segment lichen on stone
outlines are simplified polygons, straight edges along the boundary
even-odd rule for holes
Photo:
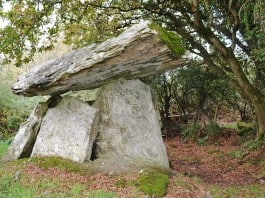
[[[173,53],[179,57],[185,54],[185,49],[181,41],[181,37],[175,33],[171,31],[169,31],[164,28],[153,22],[153,23],[150,24],[149,27],[157,32],[160,39],[164,42],[165,42],[168,47]]]

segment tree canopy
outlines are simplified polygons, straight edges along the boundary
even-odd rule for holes
[[[258,123],[259,139],[264,138],[265,128],[265,103],[264,99],[265,85],[265,33],[265,2],[261,0],[185,0],[181,1],[169,0],[134,0],[130,1],[120,0],[82,0],[78,1],[66,0],[40,0],[36,1],[30,0],[13,0],[11,1],[2,1],[1,6],[9,3],[11,8],[6,11],[2,9],[0,13],[1,18],[7,21],[8,25],[0,30],[0,50],[5,56],[7,61],[15,60],[17,65],[30,61],[36,52],[52,47],[53,43],[63,36],[65,43],[70,44],[77,48],[95,42],[104,40],[113,35],[117,34],[129,25],[143,18],[152,20],[161,26],[180,35],[187,49],[201,57],[203,62],[219,73],[226,76],[229,81],[245,99],[251,102],[254,108]]]

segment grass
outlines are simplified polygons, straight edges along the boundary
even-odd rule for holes
[[[217,186],[212,186],[210,189],[210,190],[212,197],[216,198],[229,197],[247,197],[264,198],[265,196],[265,189],[264,185],[258,184],[254,185],[236,186],[232,186],[224,188]]]
[[[115,193],[111,192],[109,192],[101,190],[95,190],[97,191],[92,191],[88,193],[87,193],[86,197],[91,198],[118,198],[118,197]]]
[[[29,198],[33,196],[36,190],[33,188],[23,186],[22,184],[16,181],[15,180],[13,176],[8,174],[6,174],[2,176],[0,182],[0,197],[13,198],[18,198],[20,197]]]
[[[23,167],[28,163],[33,163],[27,159],[19,160],[14,162],[4,163],[0,165],[0,198],[22,198],[43,197],[56,198],[60,197],[75,198],[79,197],[98,198],[117,198],[118,196],[114,193],[101,190],[88,190],[86,185],[78,182],[61,182],[60,178],[50,179],[46,177],[41,177],[33,179],[24,173],[23,172]]]
[[[231,150],[228,154],[228,156],[232,158],[233,159],[237,159],[241,160],[245,158],[244,157],[247,155],[246,151],[242,150]]]
[[[0,141],[0,160],[2,158],[8,149],[9,145],[10,145],[12,138],[7,139],[1,140]]]
[[[98,198],[117,198],[117,195],[114,193],[101,190],[89,191],[86,190],[86,186],[82,184],[66,184],[55,181],[44,180],[33,182],[35,183],[28,184],[22,179],[17,181],[12,174],[5,174],[0,177],[0,198],[19,198],[46,197],[53,198],[62,197],[75,198],[79,197]]]

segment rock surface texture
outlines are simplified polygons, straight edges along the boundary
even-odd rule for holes
[[[174,46],[178,44],[179,38],[173,33],[165,32],[161,27],[160,29],[149,22],[144,21],[129,28],[117,37],[108,40],[100,44],[94,44],[68,54],[32,69],[25,75],[21,76],[12,88],[14,93],[27,96],[42,95],[53,95],[47,102],[36,107],[26,122],[22,125],[13,142],[6,157],[6,161],[17,159],[23,157],[33,157],[56,156],[79,162],[85,162],[92,159],[88,165],[93,169],[106,173],[115,172],[138,171],[145,167],[157,167],[169,170],[169,165],[165,147],[162,139],[158,116],[153,103],[150,88],[139,80],[132,79],[153,75],[169,69],[186,65],[189,61],[185,56],[181,56],[184,52],[178,53],[180,48],[175,48],[167,40],[174,37]],[[70,96],[61,97],[60,94],[73,90],[87,90],[100,87],[93,107],[78,99]]]
[[[155,166],[160,166],[168,169],[168,160],[165,147],[163,143],[158,118],[152,100],[150,88],[139,80],[120,80],[113,83],[101,87],[98,93],[97,99],[94,105],[96,107],[100,110],[98,135],[94,147],[96,156],[100,159],[110,159],[114,162],[116,158],[118,162],[123,164],[127,161],[133,161],[136,166],[144,165],[147,161]]]
[[[90,159],[93,144],[96,137],[96,132],[97,118],[98,110],[84,102],[76,98],[68,96],[65,96],[55,107],[49,108],[43,120],[31,155],[32,157],[41,156],[56,156],[68,159],[79,162],[83,162]]]
[[[29,117],[20,127],[8,150],[6,155],[3,157],[3,161],[11,161],[19,159],[25,157],[29,157],[38,134],[39,129],[42,122],[42,120],[46,113],[48,109],[48,102],[44,103],[41,103],[36,106]]]
[[[21,76],[17,82],[12,87],[14,93],[27,96],[42,95],[54,95],[63,93],[72,90],[80,90],[96,88],[109,83],[121,77],[128,79],[134,79],[152,75],[172,68],[176,68],[185,65],[189,61],[184,57],[178,57],[170,50],[165,42],[161,39],[156,31],[150,28],[150,22],[144,21],[129,28],[117,37],[108,40],[100,44],[93,44],[89,46],[73,52],[34,68],[25,75]]]

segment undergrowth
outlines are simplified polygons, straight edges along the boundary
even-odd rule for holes
[[[7,150],[12,140],[12,138],[8,138],[10,139],[0,140],[0,159],[3,157]]]
[[[211,121],[204,126],[202,126],[198,123],[190,123],[184,127],[184,128],[181,132],[181,136],[184,140],[188,140],[197,141],[198,144],[201,145],[205,145],[210,142],[223,135],[222,129],[216,122],[212,121]]]
[[[38,97],[26,98],[22,96],[18,96],[13,94],[11,91],[11,86],[14,82],[15,78],[13,74],[13,70],[11,71],[7,70],[4,72],[0,73],[0,82],[1,80],[0,87],[0,139],[8,138],[9,136],[14,134],[18,129],[20,125],[28,116],[33,108],[39,101],[43,100],[43,97]]]

